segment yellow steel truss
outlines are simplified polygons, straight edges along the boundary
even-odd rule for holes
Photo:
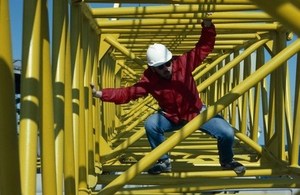
[[[0,0],[0,40],[1,46],[0,55],[0,194],[36,194],[37,174],[41,174],[43,194],[64,194],[68,195],[83,194],[181,194],[237,189],[300,188],[299,146],[300,140],[300,40],[296,37],[300,36],[300,0],[275,0],[271,3],[257,0],[152,0],[144,1],[130,0],[114,1],[104,0],[70,1],[52,0],[53,13],[49,13],[48,2],[44,0],[24,0],[21,87],[21,104],[20,125],[17,126],[14,96],[14,85],[12,59],[12,52],[8,0]],[[142,122],[159,107],[151,96],[122,105],[115,105],[92,98],[89,84],[94,83],[97,88],[130,86],[135,83],[146,68],[145,52],[149,44],[160,42],[167,45],[174,54],[181,54],[193,47],[198,39],[201,28],[200,21],[205,17],[207,12],[212,12],[211,18],[217,28],[217,38],[214,50],[207,58],[193,73],[201,97],[209,106],[207,110],[199,115],[178,131],[167,135],[168,139],[153,151],[149,148]],[[232,171],[220,170],[216,141],[207,135],[197,131],[198,127],[217,113],[222,113],[235,129],[236,141],[234,147],[235,157],[248,167],[245,175],[237,175]],[[143,173],[165,152],[170,152],[173,162],[173,172],[154,176]],[[53,22],[49,23],[49,17],[53,17]],[[51,29],[53,38],[48,35]],[[35,149],[40,148],[40,154]]]

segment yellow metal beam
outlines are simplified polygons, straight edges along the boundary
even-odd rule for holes
[[[49,24],[47,2],[42,0],[41,19],[42,24],[41,27],[42,37],[43,37],[41,45],[42,45],[42,50],[41,54],[42,58],[40,70],[40,97],[40,120],[40,129],[41,151],[41,158],[42,180],[42,187],[43,193],[48,194],[62,194],[62,187],[58,193],[56,176],[58,172],[56,168],[61,167],[61,169],[63,164],[57,165],[55,159],[55,142],[54,119],[53,96],[53,91],[52,74],[50,61],[50,49]]]
[[[232,11],[234,12],[217,12],[213,13],[213,15],[207,17],[207,18],[211,18],[215,22],[220,20],[231,19],[238,21],[245,19],[249,19],[259,21],[259,20],[266,21],[271,21],[272,19],[273,18],[266,13],[262,12],[245,12],[247,11],[242,12],[236,11]],[[165,14],[143,14],[137,15],[139,14],[131,15],[120,15],[112,16],[110,17],[121,18],[139,18],[150,19],[148,18],[157,19],[199,19],[203,18],[203,13],[169,13]],[[106,18],[108,17],[104,15],[96,18]]]
[[[300,24],[298,18],[300,18],[300,17],[299,5],[297,6],[290,1],[286,0],[287,1],[277,0],[272,1],[272,5],[268,2],[259,0],[250,0],[253,2],[263,9],[269,14],[280,21],[283,24],[291,30],[295,32],[299,37],[300,35]]]
[[[2,93],[0,96],[0,156],[1,159],[0,164],[0,194],[22,194],[21,189],[19,157],[16,114],[15,97],[14,77],[13,73],[12,54],[11,35],[10,28],[9,9],[9,1],[5,0],[0,0],[0,25],[1,23],[0,38],[1,45],[0,52],[0,90]]]
[[[179,131],[174,134],[170,137],[167,140],[145,156],[138,162],[132,166],[126,171],[102,189],[98,194],[112,194],[116,192],[126,183],[133,179],[135,176],[148,167],[157,159],[162,155],[170,150],[178,144],[196,130],[199,126],[219,112],[239,97],[257,83],[277,68],[291,56],[300,50],[300,40],[297,40],[288,47],[283,50],[257,71],[234,88],[226,95],[218,100],[215,104],[211,105],[208,109],[188,123]]]
[[[106,36],[104,40],[113,46],[120,51],[126,56],[130,58],[138,64],[142,66],[142,67],[147,68],[143,66],[146,64],[145,63],[145,62],[137,57],[136,56],[133,52],[130,51],[125,47],[119,43],[118,42],[117,40],[110,36]]]
[[[100,34],[98,27],[98,26],[93,18],[89,5],[88,7],[87,4],[83,2],[80,3],[76,5],[79,6],[80,6],[81,10],[81,11],[89,22],[88,22],[90,27],[98,34]]]
[[[207,64],[209,65],[197,74],[194,77],[195,80],[197,80],[201,78],[202,76],[206,74],[210,71],[222,61],[230,55],[231,54],[228,53],[224,54],[216,59],[217,60],[212,61],[214,62],[210,64]]]
[[[68,155],[64,153],[65,127],[65,111],[64,113],[65,105],[65,86],[66,78],[65,80],[66,72],[65,74],[66,56],[66,46],[67,18],[65,10],[66,2],[64,1],[54,0],[53,3],[54,10],[57,10],[53,14],[54,19],[53,32],[52,62],[53,78],[54,86],[53,84],[54,106],[54,119],[55,127],[54,125],[55,137],[56,161],[57,183],[57,194],[60,195],[64,192],[63,180],[64,176],[64,155]]]
[[[293,137],[292,144],[293,142],[292,149],[291,159],[290,162],[292,167],[299,167],[299,149],[300,125],[300,120],[298,120],[300,117],[300,52],[298,52],[297,55],[297,68],[295,88],[295,95],[294,114],[294,128]]]
[[[136,75],[138,74],[132,69],[124,64],[124,61],[120,62],[119,60],[117,64],[128,71],[130,73],[134,76],[137,78],[135,79],[139,79],[137,77],[140,75]]]
[[[203,4],[200,4],[196,5],[182,5],[178,6],[174,5],[162,6],[156,6],[138,7],[134,7],[112,8],[93,8],[91,11],[94,18],[101,17],[105,16],[106,18],[124,15],[134,15],[139,14],[137,15],[146,14],[161,14],[184,13],[191,13],[208,12],[231,11],[242,11],[257,10],[258,8],[257,6],[253,5],[221,5]]]
[[[173,34],[187,34],[190,32],[194,34],[199,34],[201,27],[200,25],[195,25],[181,26],[178,28],[174,29],[175,25],[174,27],[169,29],[167,28],[156,28],[152,26],[152,27],[147,28],[141,27],[143,28],[131,28],[136,26],[133,25],[133,26],[129,26],[126,28],[104,28],[100,29],[101,33],[107,34],[112,33],[112,34],[116,33],[137,34],[168,34],[166,35]],[[242,31],[243,32],[248,32],[272,30],[278,30],[281,26],[282,25],[276,23],[272,24],[256,24],[236,23],[233,23],[229,24],[217,24],[215,25],[217,29],[217,33],[228,32],[228,29],[232,30],[230,31],[236,30],[236,32]],[[161,25],[166,25],[168,24],[162,22]],[[192,28],[187,28],[189,27],[194,27]]]
[[[248,0],[146,0],[148,1],[144,3],[155,4],[155,3],[162,4],[192,4],[209,3],[228,4],[248,4],[252,1]],[[116,0],[113,2],[118,3],[141,3],[141,1],[139,0]],[[86,0],[86,2],[103,3],[108,3],[112,1],[108,0]]]
[[[156,27],[157,26],[164,25],[164,29],[167,29],[168,26],[171,25],[170,27],[176,26],[179,28],[184,28],[186,25],[197,29],[201,29],[201,24],[199,24],[199,20],[195,19],[143,19],[141,20],[138,19],[134,20],[118,20],[106,22],[104,21],[99,21],[98,24],[101,29],[100,31],[103,32],[104,29],[115,28],[126,28],[138,29],[139,27],[142,29],[147,27],[148,26],[152,26]],[[255,23],[251,24],[247,23],[235,23],[231,24],[230,23],[226,24],[215,24],[217,30],[220,30],[225,28],[230,29],[250,29],[250,28],[254,30],[273,30],[278,29],[279,25],[275,23]],[[160,30],[162,29],[158,29],[156,30]]]
[[[264,44],[269,40],[267,39],[263,39],[258,41],[246,49],[245,49],[243,53],[242,53],[238,56],[232,61],[225,66],[216,73],[210,76],[210,78],[206,80],[196,87],[200,93],[202,91],[210,85],[214,81],[218,78],[220,77],[235,66],[241,61],[244,59],[254,51]]]
[[[170,35],[166,36],[158,34],[154,37],[153,35],[145,36],[147,35],[134,37],[132,35],[128,34],[127,35],[125,34],[122,35],[122,38],[118,38],[118,40],[121,44],[122,43],[128,40],[129,41],[135,43],[135,42],[144,41],[152,41],[153,39],[153,42],[161,40],[168,40],[171,42],[175,40],[198,40],[199,38],[199,32],[194,32],[198,34],[192,35],[186,34],[182,35],[168,34]],[[250,32],[242,33],[230,32],[232,33],[226,34],[217,34],[216,36],[217,40],[226,39],[235,39],[233,40],[240,39],[255,39],[260,37],[260,36],[257,32],[251,33]],[[265,35],[267,32],[266,30]]]
[[[300,184],[297,179],[293,179],[281,178],[283,179],[276,178],[268,180],[246,179],[233,180],[217,179],[209,179],[199,179],[193,180],[196,182],[188,182],[190,181],[185,182],[184,179],[180,184],[174,185],[168,185],[157,188],[157,186],[147,188],[146,190],[145,188],[133,189],[134,190],[126,189],[122,190],[115,194],[152,194],[159,193],[157,194],[186,193],[192,193],[209,191],[213,190],[240,189],[247,189],[252,188],[259,189],[272,188],[276,189],[281,188],[299,188]]]
[[[86,141],[84,113],[84,91],[83,70],[82,51],[81,46],[82,34],[82,22],[81,24],[82,16],[80,10],[81,9],[80,5],[72,4],[71,7],[71,29],[78,29],[71,34],[71,59],[73,75],[72,79],[72,92],[73,114],[74,142],[76,147],[74,151],[75,163],[75,174],[76,178],[75,182],[78,195],[79,194],[89,194],[87,183],[87,177],[86,154]]]
[[[36,170],[37,154],[36,150],[32,150],[32,148],[37,148],[38,132],[39,121],[38,116],[38,112],[40,104],[39,84],[40,80],[41,51],[41,12],[42,0],[37,0],[33,1],[24,1],[23,23],[22,62],[21,92],[21,100],[20,133],[19,138],[20,160],[21,178],[22,194],[36,194]]]
[[[31,149],[37,147],[38,129],[42,140],[41,155],[43,193],[49,194],[90,195],[97,182],[97,176],[102,185],[108,183],[98,194],[108,194],[129,193],[134,194],[194,192],[229,188],[264,187],[299,187],[299,123],[299,67],[296,73],[290,72],[296,79],[295,98],[291,97],[288,68],[284,63],[298,51],[298,67],[299,61],[300,40],[293,39],[294,43],[287,47],[285,42],[291,38],[289,30],[299,35],[300,27],[297,20],[300,0],[290,1],[275,0],[272,4],[255,0],[154,0],[146,1],[126,0],[119,3],[135,3],[124,7],[100,8],[104,2],[115,3],[107,0],[70,1],[54,2],[53,10],[54,22],[52,28],[48,22],[46,1],[37,0],[24,2],[22,57],[21,117],[19,143],[20,147],[20,176],[18,154],[14,107],[9,18],[8,0],[0,0],[0,20],[4,27],[0,34],[0,42],[4,44],[5,50],[0,50],[3,65],[0,74],[0,86],[8,93],[0,99],[1,110],[7,110],[7,116],[0,115],[0,119],[4,125],[0,127],[0,154],[5,160],[0,162],[0,194],[35,194],[36,186],[36,151]],[[141,122],[159,107],[151,96],[122,105],[103,103],[98,99],[91,99],[90,81],[101,88],[112,88],[125,87],[134,83],[147,67],[145,57],[147,45],[157,42],[167,45],[175,56],[190,50],[198,40],[201,28],[200,21],[206,16],[206,12],[214,12],[210,17],[217,28],[217,40],[213,51],[193,73],[203,100],[211,107],[177,132],[166,134],[169,138],[155,150],[151,151]],[[283,180],[267,179],[263,183],[255,178],[240,178],[232,171],[220,171],[216,140],[203,133],[195,132],[198,126],[220,111],[225,118],[230,120],[233,127],[240,129],[234,133],[238,139],[234,152],[242,163],[249,167],[244,176],[254,177],[260,175],[272,176],[281,175],[292,175],[293,179]],[[172,149],[171,154],[174,161],[174,172],[160,175],[154,181],[152,176],[140,174],[163,154]],[[123,153],[134,156],[139,161],[130,168],[116,157]],[[117,192],[124,184],[159,185],[146,189],[138,186],[133,189],[123,189]],[[260,125],[263,125],[266,148],[262,147],[257,136]],[[111,176],[96,175],[102,172],[102,166],[104,171],[126,171],[120,175]],[[271,58],[266,64],[264,57],[265,49],[260,46],[268,44]],[[256,52],[257,67],[253,67],[252,52]],[[53,29],[53,43],[49,40],[48,29]],[[56,153],[54,153],[54,137],[56,141]],[[290,108],[292,104],[296,105],[294,112]],[[286,143],[289,151],[284,151]],[[52,90],[55,96],[52,103]],[[53,72],[49,69],[51,61]],[[49,52],[51,43],[53,51]],[[99,3],[91,5],[87,2]],[[52,87],[51,74],[54,82]],[[270,74],[270,79],[264,78]],[[289,104],[290,99],[295,100]]]
[[[64,127],[65,131],[64,136],[65,134],[64,149],[64,187],[66,195],[72,195],[76,194],[76,186],[75,163],[74,140],[73,126],[72,113],[73,113],[72,108],[72,73],[70,43],[70,32],[68,31],[66,35],[66,51],[65,56],[66,54],[65,63],[65,93],[64,116],[65,120]],[[64,9],[68,11],[68,7],[66,3]],[[70,26],[67,23],[66,26]]]
[[[131,181],[129,183],[133,185],[146,185],[144,184],[153,185],[159,185],[161,186],[170,184],[170,180],[172,180],[172,184],[175,185],[181,184],[184,180],[184,183],[194,183],[195,181],[207,179],[210,180],[216,179],[217,180],[224,177],[236,177],[236,174],[232,171],[221,170],[223,171],[217,170],[213,170],[209,171],[180,172],[166,173],[162,175],[156,175],[154,180],[150,175],[140,175],[135,178]],[[263,176],[275,176],[288,173],[288,168],[282,170],[275,168],[271,169],[255,169],[247,170],[243,176],[248,177],[254,177],[258,175]],[[99,184],[108,184],[118,176],[116,175],[102,175],[104,176],[99,178]],[[255,188],[255,186],[252,187]]]

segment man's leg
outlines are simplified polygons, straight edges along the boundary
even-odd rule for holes
[[[150,145],[153,150],[155,148],[162,143],[165,139],[164,133],[166,132],[170,132],[181,128],[183,126],[180,126],[176,125],[166,118],[162,113],[158,112],[150,116],[145,122],[145,128],[147,137]],[[150,174],[159,174],[162,172],[169,172],[171,171],[171,167],[170,160],[168,154],[164,154],[164,155],[160,157],[160,158],[154,166],[148,170],[149,175]]]
[[[205,123],[200,127],[201,130],[211,135],[217,139],[218,148],[219,152],[220,163],[223,168],[226,169],[231,169],[235,171],[237,173],[241,173],[245,171],[245,167],[241,164],[233,160],[233,148],[234,136],[234,132],[230,124],[219,115],[217,115]]]

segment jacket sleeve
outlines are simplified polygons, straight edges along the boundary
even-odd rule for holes
[[[196,67],[200,65],[203,61],[213,49],[214,48],[215,40],[216,33],[214,24],[210,24],[212,25],[209,27],[204,27],[203,22],[202,25],[202,30],[201,35],[198,42],[196,44],[195,48],[194,48],[186,54],[186,58],[187,62],[186,61],[187,67],[192,72]]]
[[[102,90],[102,95],[101,100],[104,101],[108,102],[112,102],[116,104],[121,104],[128,103],[129,101],[137,99],[137,98],[147,96],[148,93],[149,83],[148,79],[144,76],[142,76],[141,80],[132,86],[128,87],[114,88],[107,88]]]

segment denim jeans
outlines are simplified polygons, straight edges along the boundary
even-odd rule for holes
[[[233,150],[234,132],[230,124],[220,115],[216,115],[208,121],[203,124],[199,129],[200,130],[212,136],[217,139],[217,143],[219,154],[220,163],[223,164],[233,161]],[[178,125],[172,122],[164,116],[162,112],[158,112],[148,117],[145,123],[146,134],[152,150],[162,143],[165,139],[164,132],[171,132],[182,128],[185,124],[180,124]],[[169,158],[168,153],[159,158],[162,160],[168,158]]]

